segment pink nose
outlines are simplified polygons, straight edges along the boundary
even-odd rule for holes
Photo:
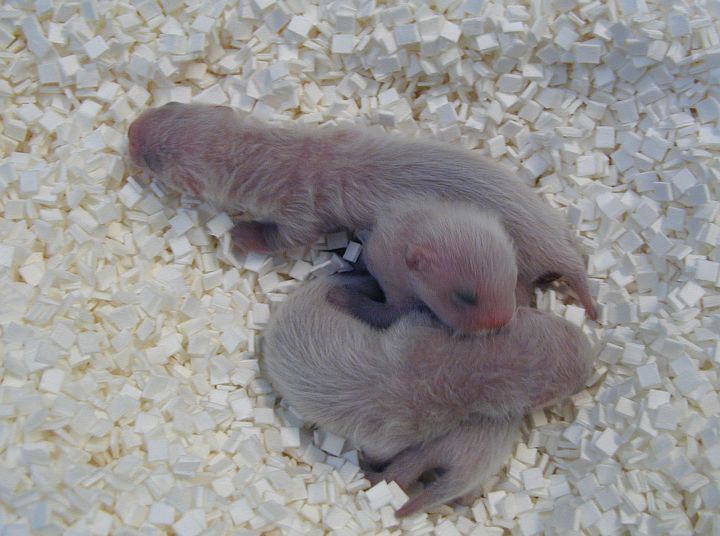
[[[476,328],[478,330],[485,330],[496,329],[506,325],[511,321],[514,313],[513,311],[496,311],[484,317],[477,323]]]

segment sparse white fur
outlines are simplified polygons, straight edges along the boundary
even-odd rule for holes
[[[326,296],[349,286],[372,293],[371,277],[335,276],[311,281],[288,297],[274,314],[265,332],[263,370],[278,392],[307,419],[339,435],[350,438],[371,460],[389,460],[408,448],[426,445],[451,433],[468,420],[483,418],[499,423],[513,422],[531,408],[546,405],[572,393],[584,385],[591,368],[589,345],[581,331],[561,318],[521,306],[508,326],[492,334],[458,337],[424,313],[416,312],[405,315],[383,331],[376,330],[328,303]]]

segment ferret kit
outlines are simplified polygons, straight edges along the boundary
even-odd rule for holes
[[[315,128],[292,125],[271,125],[244,118],[228,107],[171,103],[145,112],[129,128],[129,150],[132,162],[172,189],[207,201],[232,217],[231,237],[238,250],[271,253],[314,244],[324,233],[340,230],[368,231],[357,273],[317,277],[294,292],[271,316],[265,336],[262,370],[279,394],[309,422],[352,441],[361,452],[367,477],[373,482],[394,481],[408,491],[424,479],[427,485],[397,510],[398,517],[456,499],[472,499],[509,456],[526,412],[557,402],[584,387],[593,369],[589,343],[580,329],[564,319],[532,308],[535,289],[560,279],[568,284],[592,320],[598,317],[581,257],[572,234],[560,217],[515,176],[470,151],[435,142],[400,137],[352,126]]]
[[[372,228],[381,218],[388,202],[419,196],[465,202],[495,213],[513,242],[517,259],[517,298],[519,304],[528,305],[534,287],[562,277],[577,294],[590,319],[598,316],[589,291],[584,265],[573,238],[562,217],[513,174],[468,150],[427,140],[399,137],[355,127],[314,128],[297,124],[276,126],[241,117],[229,107],[171,103],[144,112],[129,128],[129,148],[132,161],[153,173],[161,182],[177,190],[204,198],[229,214],[244,216],[232,230],[234,240],[242,250],[275,252],[315,242],[322,234],[341,228],[355,230]],[[430,257],[442,252],[419,250]],[[447,278],[454,275],[451,270],[445,271]],[[408,258],[411,270],[416,263]]]

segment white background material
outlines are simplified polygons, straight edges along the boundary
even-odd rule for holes
[[[68,2],[6,0],[0,7],[0,360],[0,535],[129,533],[254,534],[274,529],[283,534],[361,533],[514,534],[716,534],[720,531],[719,262],[720,43],[717,1],[537,0],[519,4],[474,0],[413,2],[258,0],[200,2],[91,0]],[[229,249],[228,218],[195,201],[173,197],[129,177],[124,155],[128,123],[143,109],[173,100],[230,104],[266,120],[349,121],[461,144],[504,162],[568,217],[588,255],[593,289],[602,308],[602,323],[585,327],[598,348],[597,375],[569,404],[536,414],[505,473],[487,484],[489,493],[473,506],[444,507],[398,522],[392,512],[404,499],[395,484],[370,487],[357,469],[355,452],[340,438],[309,432],[289,409],[272,410],[276,397],[257,371],[258,336],[277,302],[310,274],[336,270],[343,263],[316,248],[273,259],[255,254],[234,258]],[[584,312],[551,291],[541,296],[540,305],[581,324]]]

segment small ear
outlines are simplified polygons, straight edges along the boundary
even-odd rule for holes
[[[419,246],[413,246],[408,249],[405,257],[406,265],[411,271],[420,272],[426,271],[428,269],[430,262],[430,257],[427,251],[423,248]]]

